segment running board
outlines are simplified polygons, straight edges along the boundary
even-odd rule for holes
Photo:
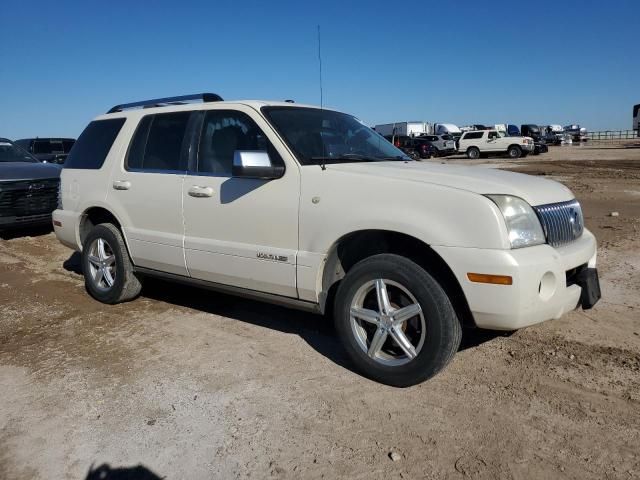
[[[241,297],[296,309],[319,314],[321,313],[319,304],[279,295],[271,294],[243,288],[183,276],[141,267],[134,267],[135,272],[144,275],[169,280],[210,290]]]

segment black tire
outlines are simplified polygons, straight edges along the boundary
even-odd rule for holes
[[[512,159],[516,159],[521,157],[522,155],[522,151],[520,147],[516,145],[511,145],[513,146],[510,146],[507,152],[507,155]]]
[[[480,158],[480,150],[476,147],[469,147],[466,152],[467,158],[472,159],[476,159]]]
[[[111,223],[103,223],[92,228],[84,241],[81,260],[86,290],[94,299],[107,304],[115,304],[131,300],[138,296],[141,290],[142,286],[133,269],[133,265],[120,230]],[[101,240],[107,243],[103,250],[107,252],[109,258],[113,257],[115,263],[110,268],[114,274],[109,274],[113,284],[109,286],[105,279],[96,281],[93,271],[101,269],[96,267],[96,258],[92,253],[94,245],[98,245]],[[106,275],[104,272],[100,278],[104,279]]]
[[[398,387],[408,387],[424,381],[434,376],[448,364],[458,350],[462,334],[461,324],[446,293],[433,277],[418,265],[404,257],[392,254],[381,254],[364,259],[350,269],[338,288],[334,309],[335,328],[348,355],[358,371],[367,377],[385,384]],[[416,326],[423,319],[425,328],[421,348],[413,351],[418,354],[413,358],[405,355],[404,364],[396,365],[389,365],[369,356],[364,349],[371,348],[372,335],[367,337],[368,344],[360,344],[352,323],[351,307],[362,290],[375,279],[384,279],[391,282],[388,286],[394,288],[393,283],[399,284],[409,291],[421,308],[422,316],[416,315],[399,327],[408,332],[409,322],[415,322]],[[379,351],[385,354],[382,349],[398,349],[399,345],[394,339],[389,336]],[[377,332],[379,326],[360,322]]]

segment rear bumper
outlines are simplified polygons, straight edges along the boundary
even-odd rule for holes
[[[463,290],[477,326],[483,328],[502,330],[513,330],[557,318],[574,309],[581,303],[582,289],[577,282],[568,281],[568,276],[578,267],[596,268],[596,239],[586,228],[583,235],[572,244],[557,248],[545,245],[512,250],[501,250],[448,247],[433,247],[454,272]],[[512,285],[500,285],[471,282],[467,277],[467,273],[480,273],[511,276],[513,280]]]
[[[81,244],[79,238],[79,229],[80,215],[71,211],[57,209],[52,214],[52,219],[54,231],[59,241],[66,246],[77,251],[81,250]]]

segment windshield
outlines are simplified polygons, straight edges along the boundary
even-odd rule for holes
[[[405,154],[380,135],[352,116],[337,112],[312,108],[290,107],[263,107],[262,111],[295,154],[302,165],[333,163],[343,163],[363,161],[410,160]]]
[[[61,140],[35,140],[33,147],[33,154],[67,154],[70,150],[73,143],[69,144],[69,142],[64,142]]]
[[[19,147],[7,141],[0,141],[0,163],[7,162],[21,162],[38,163],[38,160],[33,157],[27,152]]]

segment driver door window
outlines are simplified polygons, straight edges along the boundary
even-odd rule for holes
[[[270,153],[270,158],[274,159],[275,152],[271,151],[268,140],[258,126],[248,116],[241,112],[223,111],[207,111],[204,121],[199,144],[197,169],[198,173],[216,176],[231,177],[235,150],[246,151],[266,151]]]

